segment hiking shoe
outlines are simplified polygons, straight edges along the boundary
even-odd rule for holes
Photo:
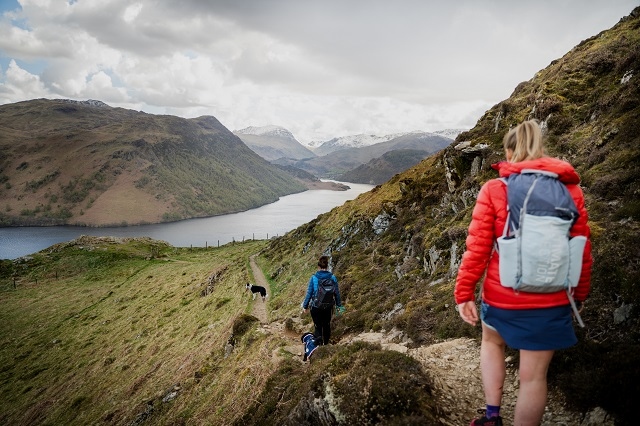
[[[499,416],[488,418],[484,416],[478,419],[474,419],[470,424],[470,426],[502,426],[502,418]]]
[[[481,416],[479,419],[471,420],[471,424],[468,426],[502,426],[502,417],[498,416],[494,417]],[[484,414],[486,410],[478,410],[478,414]]]

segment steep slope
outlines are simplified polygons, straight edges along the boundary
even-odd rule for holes
[[[71,224],[101,225],[153,223],[241,211],[275,201],[280,196],[305,190],[304,186],[254,153],[213,117],[207,116],[191,119],[150,114],[119,108],[113,108],[99,101],[79,101],[39,99],[0,106],[0,195],[3,201],[0,223],[7,225],[30,225]]]
[[[403,149],[420,150],[432,154],[448,146],[453,140],[425,132],[412,132],[391,139],[387,141],[357,148],[347,148],[332,152],[324,156],[287,163],[322,178],[335,178],[390,151]]]
[[[298,142],[292,134],[286,129],[276,126],[265,126],[263,127],[248,127],[244,129],[234,131],[234,134],[240,138],[247,146],[263,158],[269,161],[276,160],[282,158],[288,158],[297,160],[315,157],[315,154]]]
[[[586,40],[515,89],[511,97],[489,109],[473,129],[458,136],[456,143],[375,189],[272,242],[265,255],[276,286],[285,294],[280,301],[300,300],[305,274],[310,273],[319,254],[331,254],[334,273],[339,277],[348,312],[336,322],[335,339],[360,331],[396,329],[415,344],[427,344],[454,337],[479,337],[479,329],[463,324],[455,310],[452,292],[475,199],[481,185],[497,175],[490,165],[503,159],[501,140],[507,130],[527,118],[538,118],[544,125],[549,154],[567,159],[574,164],[581,175],[589,212],[595,260],[591,293],[582,316],[588,327],[578,330],[579,345],[556,354],[549,376],[551,387],[562,391],[569,407],[584,412],[600,406],[617,419],[618,424],[633,424],[636,420],[635,400],[640,391],[640,317],[637,307],[640,302],[640,265],[638,184],[640,178],[640,7],[611,29]],[[321,388],[312,395],[325,401],[328,397]],[[333,379],[325,379],[325,391]],[[508,354],[517,361],[516,351]]]

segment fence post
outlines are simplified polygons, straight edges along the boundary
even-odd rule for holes
[[[209,248],[208,247],[208,243],[209,242],[205,241],[205,249]]]
[[[220,247],[220,243],[218,239],[217,241],[217,243],[218,249]]]

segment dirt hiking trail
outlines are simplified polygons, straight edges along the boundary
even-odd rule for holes
[[[269,299],[268,296],[265,302],[262,301],[258,294],[253,302],[252,311],[252,315],[259,319],[261,324],[266,324],[268,320],[266,305]],[[270,294],[269,286],[266,278],[259,267],[255,262],[255,258],[256,254],[249,257],[250,262],[250,266],[255,280],[255,285],[261,286],[267,289],[267,294]],[[250,294],[250,295],[253,300],[253,295]]]
[[[449,340],[428,346],[410,347],[410,341],[403,332],[396,329],[389,331],[363,333],[343,337],[338,344],[346,344],[357,341],[363,341],[380,344],[384,350],[394,350],[410,356],[419,361],[433,382],[434,396],[447,413],[440,421],[444,424],[450,426],[466,425],[477,416],[477,409],[485,407],[480,368],[480,351],[479,342],[464,338]],[[599,425],[614,426],[613,420],[607,418],[602,410],[596,409],[589,413],[583,419],[580,414],[567,410],[560,394],[555,389],[550,389],[546,408],[541,426],[591,426]],[[260,320],[263,332],[272,333],[288,341],[287,346],[279,348],[272,355],[272,362],[277,363],[282,356],[279,350],[283,350],[298,357],[302,363],[302,346],[298,334],[286,330],[284,324],[276,322],[268,323],[267,305],[269,296],[264,303],[258,296],[252,302],[252,315]],[[513,425],[513,415],[518,389],[518,379],[517,364],[508,356],[506,360],[507,368],[501,412],[505,425]],[[255,254],[249,258],[251,268],[256,284],[265,287],[270,294],[267,280],[255,260]]]
[[[276,334],[281,338],[287,340],[287,345],[274,351],[272,355],[272,361],[277,364],[281,357],[280,351],[282,350],[298,357],[302,361],[302,344],[299,339],[299,334],[286,330],[284,323],[278,322],[268,323],[267,305],[270,298],[270,290],[268,282],[262,271],[254,260],[256,255],[252,255],[249,259],[251,269],[255,282],[254,284],[264,287],[267,291],[268,296],[264,302],[258,295],[254,301],[251,294],[249,303],[252,303],[252,309],[251,314],[260,320],[262,332]]]

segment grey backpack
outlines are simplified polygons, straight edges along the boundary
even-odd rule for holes
[[[506,178],[501,179],[507,186],[508,215],[503,234],[497,241],[499,256],[499,270],[501,284],[514,290],[537,293],[548,293],[566,290],[579,323],[582,325],[570,290],[578,284],[582,267],[582,259],[586,238],[582,236],[570,237],[569,231],[580,215],[568,190],[555,173],[545,171],[525,169],[519,174],[513,174]]]

